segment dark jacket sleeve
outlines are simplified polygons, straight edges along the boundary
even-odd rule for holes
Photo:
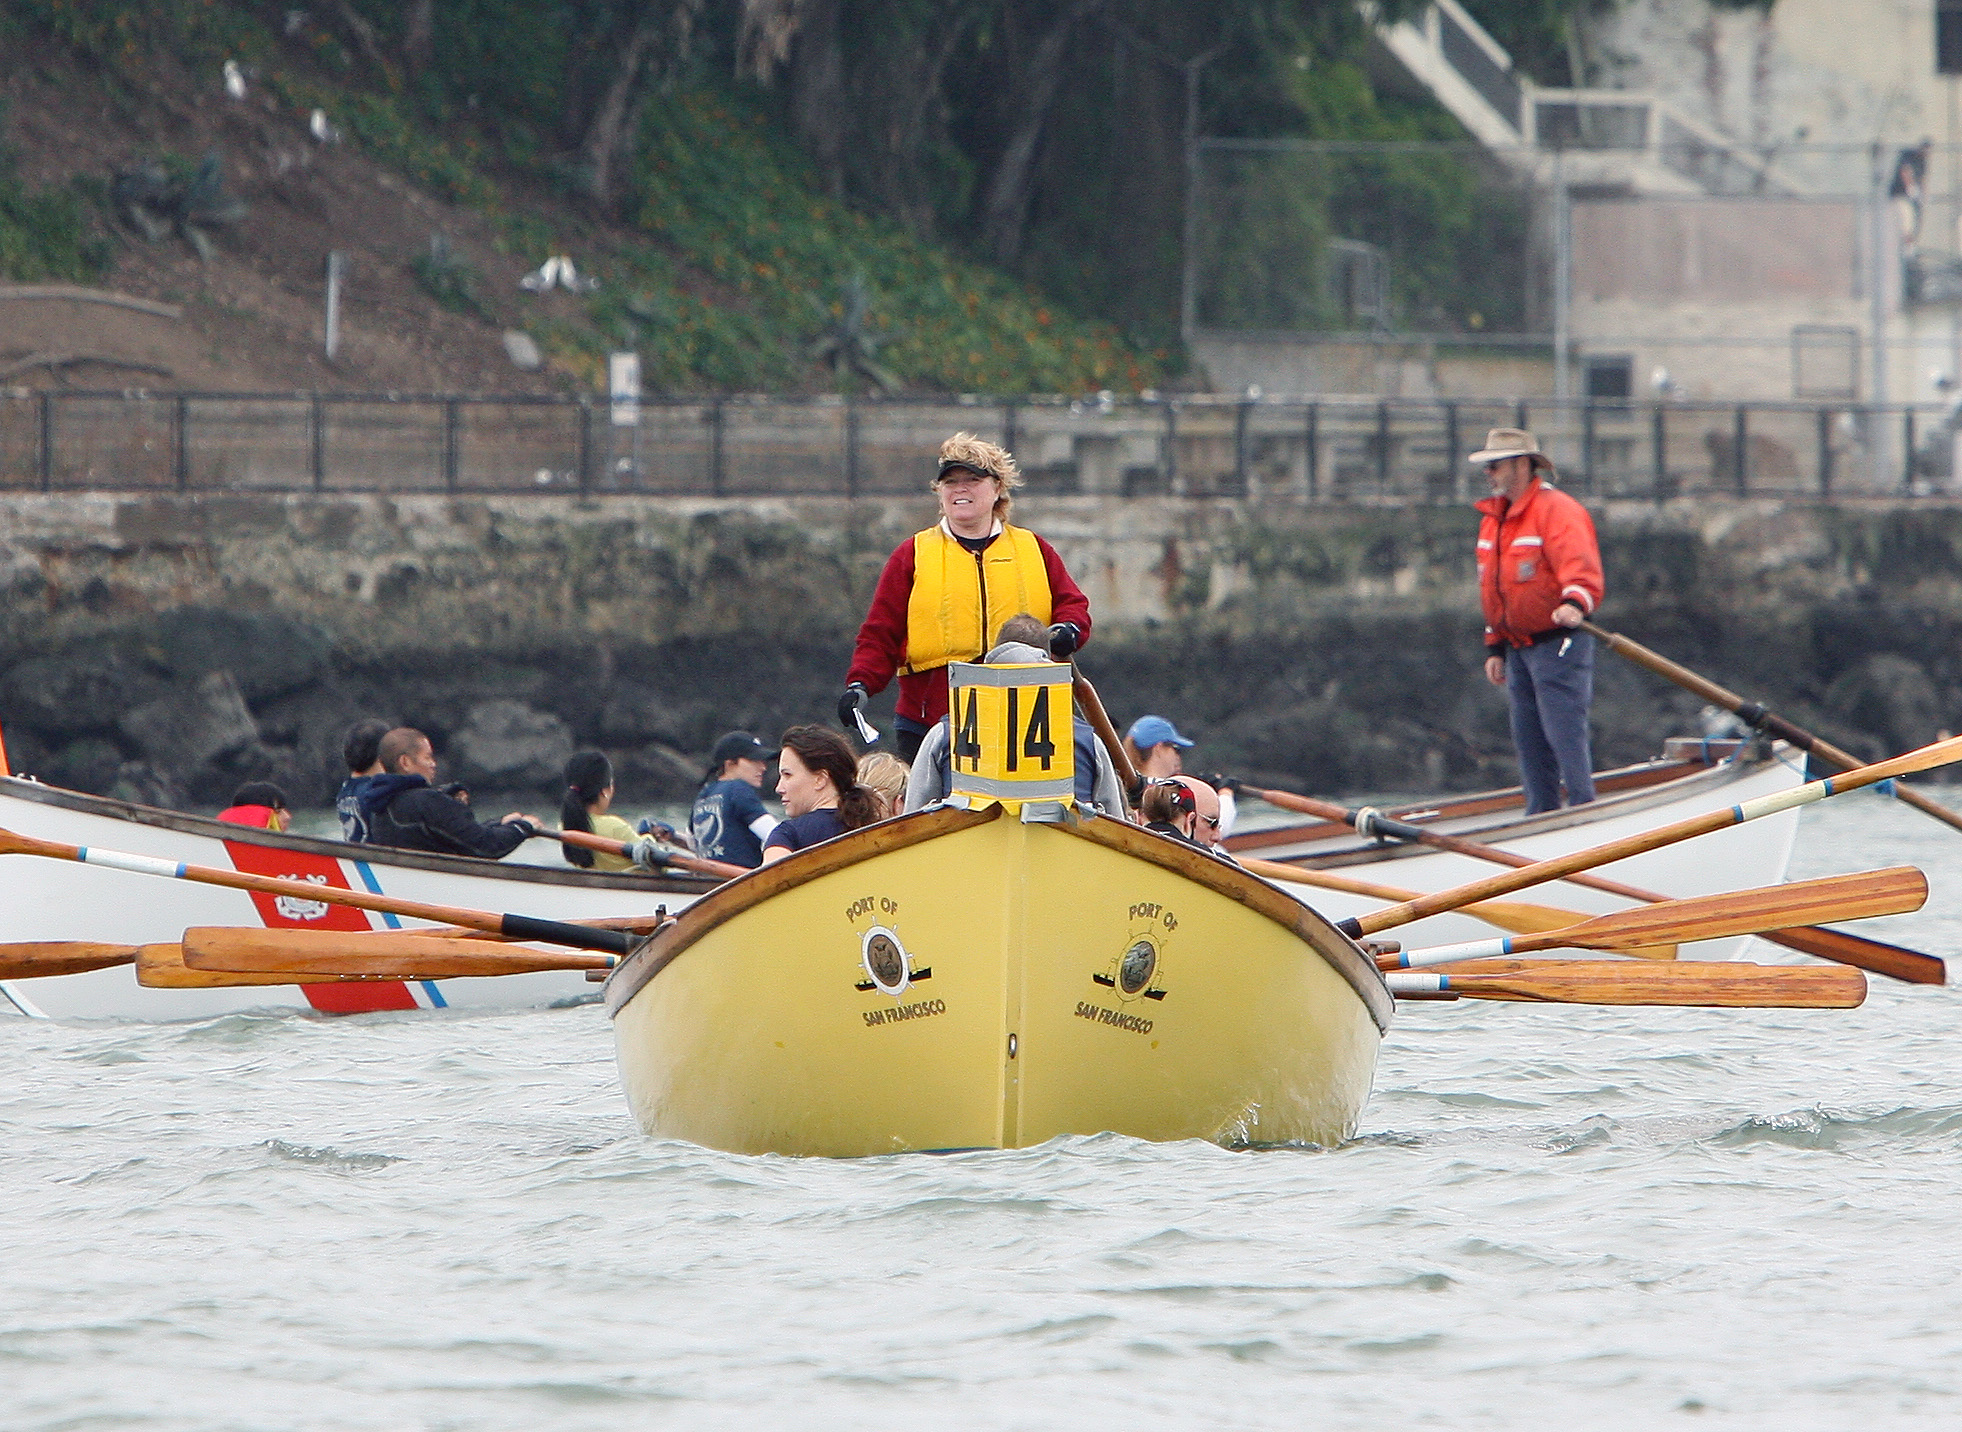
[[[476,821],[467,805],[435,789],[423,788],[404,792],[388,807],[392,824],[427,841],[418,848],[441,852],[447,851],[494,859],[503,858],[528,838],[529,826],[519,822],[487,824]]]
[[[893,551],[881,573],[868,613],[859,631],[846,683],[860,682],[870,694],[883,691],[905,660],[908,608],[914,577],[914,542],[910,538]]]
[[[1038,535],[1036,540],[1042,555],[1051,592],[1051,623],[1069,622],[1076,625],[1081,633],[1081,644],[1087,642],[1091,631],[1091,619],[1088,599],[1068,572],[1060,556],[1050,544]]]

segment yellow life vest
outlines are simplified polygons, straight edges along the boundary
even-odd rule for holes
[[[1052,596],[1041,551],[1033,533],[1004,524],[998,537],[977,557],[937,525],[915,535],[915,571],[908,605],[907,642],[903,675],[941,668],[953,661],[976,661],[995,644],[1000,628],[1011,617],[1026,612],[1047,625],[1051,621]]]

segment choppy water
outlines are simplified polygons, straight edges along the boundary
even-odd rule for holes
[[[830,1162],[734,1157],[639,1137],[618,1092],[605,1016],[594,1007],[500,1016],[233,1017],[179,1026],[0,1024],[0,1427],[36,1429],[822,1427],[1936,1428],[1962,1423],[1962,995],[1881,982],[1856,1013],[1648,1011],[1440,1004],[1405,1008],[1386,1043],[1364,1136],[1342,1150],[1245,1153],[1097,1137],[1015,1153]],[[1962,952],[1962,838],[1882,799],[1856,795],[1806,813],[1795,877],[1915,860],[1936,888],[1929,910],[1874,932],[1936,952]]]

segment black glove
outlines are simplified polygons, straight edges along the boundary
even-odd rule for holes
[[[1204,778],[1209,784],[1219,791],[1231,791],[1237,795],[1242,785],[1241,779],[1221,773],[1215,773]]]
[[[861,683],[854,682],[847,686],[837,705],[837,713],[840,726],[849,733],[856,729],[855,714],[861,710],[868,699],[868,693]]]
[[[1052,658],[1058,661],[1067,661],[1080,647],[1082,635],[1081,629],[1074,623],[1062,622],[1051,625],[1048,632],[1048,649]]]
[[[535,837],[540,834],[539,827],[529,820],[520,819],[506,822],[521,831],[527,839]]]

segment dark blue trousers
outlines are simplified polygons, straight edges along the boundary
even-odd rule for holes
[[[1595,642],[1579,633],[1548,639],[1534,646],[1507,649],[1506,671],[1511,730],[1520,765],[1528,815],[1561,808],[1564,784],[1567,805],[1579,805],[1595,799],[1588,725],[1591,702]]]

